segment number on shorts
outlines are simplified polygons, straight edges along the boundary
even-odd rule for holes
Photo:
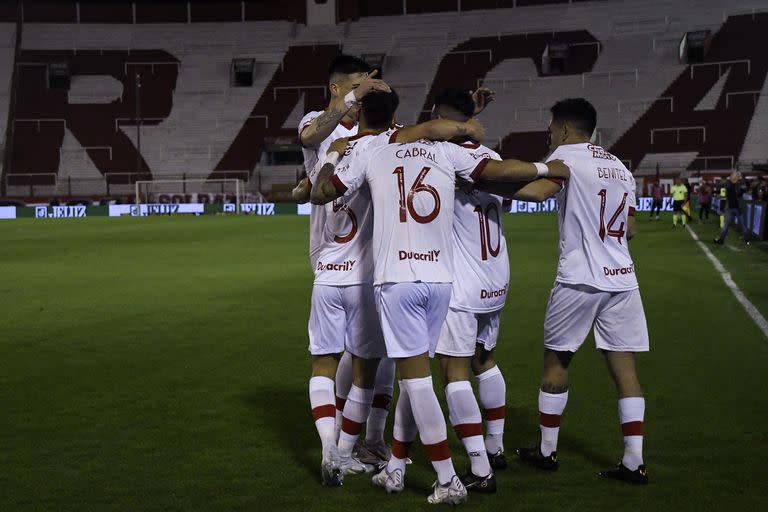
[[[498,209],[495,203],[489,203],[484,212],[481,205],[476,206],[475,211],[478,215],[479,224],[482,260],[488,260],[488,251],[493,258],[497,257],[500,251],[500,222]],[[494,211],[497,219],[497,241],[496,248],[492,247],[489,218],[491,211]]]
[[[599,234],[601,241],[605,242],[606,236],[616,238],[619,244],[622,244],[622,239],[625,234],[625,223],[622,221],[618,229],[614,229],[613,226],[625,208],[628,194],[624,193],[620,204],[608,222],[607,227],[604,220],[606,204],[607,189],[603,189],[597,194],[601,197],[600,204],[600,223]]]
[[[393,172],[397,177],[397,181],[399,193],[399,218],[400,222],[407,222],[407,213],[418,223],[424,224],[432,222],[439,214],[441,206],[441,201],[438,191],[430,185],[424,184],[423,180],[431,169],[430,167],[423,167],[410,189],[406,198],[405,187],[404,166],[399,166]],[[413,202],[415,195],[421,192],[425,192],[429,194],[433,197],[435,203],[432,211],[426,215],[422,215],[415,211]]]

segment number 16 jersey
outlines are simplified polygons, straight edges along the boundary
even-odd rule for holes
[[[634,178],[621,161],[601,147],[588,143],[562,145],[553,152],[548,161],[560,159],[570,168],[570,176],[557,196],[559,211],[559,257],[556,281],[567,284],[581,284],[605,291],[626,291],[638,288],[634,264],[629,252],[627,241],[628,218],[635,215],[636,198]]]
[[[460,146],[445,142],[421,141],[403,144],[396,143],[396,131],[387,140],[386,135],[379,135],[364,148],[353,152],[350,165],[343,169],[338,169],[332,180],[338,191],[347,196],[367,182],[372,197],[374,214],[373,231],[373,248],[375,273],[374,284],[413,282],[451,283],[453,279],[453,250],[452,227],[456,175],[471,181],[481,173],[488,159],[477,157]]]

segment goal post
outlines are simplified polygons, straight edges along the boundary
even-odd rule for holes
[[[135,203],[138,211],[142,204],[181,203],[212,203],[216,202],[229,203],[235,203],[235,213],[240,213],[242,200],[245,189],[243,180],[231,178],[214,179],[194,178],[186,179],[172,179],[135,181]]]

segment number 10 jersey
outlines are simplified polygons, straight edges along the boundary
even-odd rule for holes
[[[559,211],[559,257],[556,281],[561,283],[586,285],[604,291],[626,291],[638,288],[634,264],[629,252],[627,241],[628,218],[635,215],[636,197],[635,179],[622,162],[601,147],[588,143],[562,145],[553,152],[548,161],[562,159],[570,169],[570,176],[557,196]]]
[[[450,307],[457,310],[475,313],[486,313],[498,311],[504,307],[509,285],[510,268],[506,242],[501,223],[504,202],[502,197],[481,191],[466,192],[459,188],[456,192],[454,207],[453,235],[454,241],[454,277]],[[460,145],[477,160],[485,159],[502,160],[497,153],[483,145],[467,143]]]

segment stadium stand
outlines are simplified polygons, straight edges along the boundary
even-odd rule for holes
[[[268,9],[272,20],[258,20],[261,12],[248,2],[193,2],[188,6],[161,2],[138,2],[134,11],[81,1],[77,10],[66,3],[26,11],[20,60],[16,62],[18,93],[16,97],[11,166],[3,173],[8,196],[125,196],[136,179],[200,176],[244,178],[252,189],[268,193],[296,180],[298,166],[270,161],[275,148],[297,147],[296,124],[305,111],[322,108],[327,99],[324,81],[326,63],[337,53],[383,56],[383,76],[401,93],[400,122],[410,123],[427,118],[434,92],[445,86],[477,87],[482,84],[498,91],[496,103],[480,116],[487,127],[486,143],[507,156],[541,158],[549,105],[565,96],[585,96],[599,111],[597,142],[621,156],[637,174],[654,173],[657,165],[664,171],[722,170],[766,160],[768,109],[764,93],[768,57],[759,51],[761,34],[768,28],[768,11],[759,0],[743,0],[736,4],[713,0],[696,0],[694,9],[673,0],[622,1],[620,18],[595,15],[612,2],[559,2],[528,0],[462,0],[460,14],[447,2],[407,1],[407,15],[402,15],[402,3],[341,1],[337,26],[306,26],[306,7]],[[699,64],[681,64],[678,55],[680,39],[691,30],[712,30],[711,50]],[[232,59],[254,59],[253,87],[230,86]],[[549,44],[568,48],[565,67],[552,75],[542,68],[541,56]],[[71,77],[70,90],[48,88],[50,65],[66,61]],[[13,56],[12,25],[2,31],[0,66],[9,66]],[[137,152],[136,74],[140,75],[141,152]],[[8,83],[0,85],[0,119],[8,115]]]

